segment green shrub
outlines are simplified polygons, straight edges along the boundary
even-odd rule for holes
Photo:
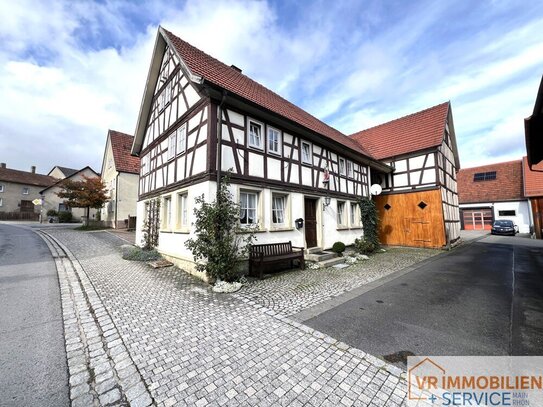
[[[72,221],[73,216],[71,212],[67,211],[63,211],[58,213],[59,222],[62,223],[68,223]]]
[[[377,249],[376,245],[372,242],[363,238],[356,238],[354,244],[354,249],[359,253],[364,254],[368,254],[372,253]]]
[[[129,246],[123,246],[122,250],[124,255],[122,255],[123,259],[127,260],[138,261],[152,261],[157,260],[161,257],[159,253],[154,249],[149,250],[145,250],[139,247]]]
[[[250,246],[255,239],[254,228],[246,228],[240,229],[239,221],[240,215],[240,205],[234,201],[229,189],[229,176],[223,177],[214,202],[206,202],[203,196],[196,198],[196,207],[194,211],[194,227],[196,237],[186,241],[185,245],[192,253],[196,261],[196,269],[201,272],[205,272],[212,280],[220,280],[228,282],[233,282],[239,279],[240,273],[240,261],[246,257]]]
[[[58,214],[56,210],[52,209],[51,209],[46,212],[46,214],[47,216],[52,217],[58,216]]]
[[[345,251],[346,247],[344,243],[337,241],[339,242],[335,242],[332,247],[332,251],[336,253],[341,256],[343,255],[341,254]]]
[[[361,198],[358,202],[361,212],[361,219],[363,227],[364,232],[363,239],[369,242],[374,246],[374,250],[378,249],[380,245],[378,233],[378,227],[379,223],[378,212],[374,201],[370,198]]]

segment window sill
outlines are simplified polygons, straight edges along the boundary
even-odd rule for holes
[[[354,226],[349,229],[354,230],[359,230],[364,228],[361,226]]]
[[[248,144],[250,145],[247,146],[251,149],[257,150],[262,152],[263,150],[264,152],[264,148],[262,147],[257,146],[253,145]]]
[[[292,227],[271,227],[269,231],[272,232],[279,232],[288,231],[292,231],[295,229]]]
[[[161,229],[160,228],[159,233],[173,233],[173,230],[171,229]]]
[[[239,234],[256,233],[263,233],[268,232],[268,230],[263,228],[259,225],[258,224],[258,229],[255,230],[249,227],[247,227],[241,226],[240,229],[235,232]]]
[[[310,168],[313,164],[310,162],[301,161],[301,165],[310,166]]]
[[[347,226],[337,226],[336,230],[341,231],[345,230],[349,230],[349,227]]]
[[[178,234],[190,234],[190,230],[188,229],[177,229],[173,231],[173,233]]]

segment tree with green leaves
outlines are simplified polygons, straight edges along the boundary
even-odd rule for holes
[[[67,207],[74,208],[86,208],[86,218],[85,225],[88,225],[90,210],[90,208],[99,209],[109,200],[108,192],[101,178],[97,177],[88,177],[83,174],[83,180],[76,181],[68,179],[64,180],[61,184],[61,190],[56,195],[64,199],[64,203]]]
[[[255,238],[254,229],[241,228],[239,223],[240,215],[240,205],[234,201],[229,191],[229,176],[224,176],[219,186],[215,200],[211,203],[206,202],[203,195],[195,199],[197,206],[194,210],[195,218],[194,226],[196,238],[188,240],[185,244],[187,248],[191,250],[196,262],[196,269],[207,274],[214,281],[221,280],[229,282],[236,281],[240,276],[239,270],[241,260],[246,257],[250,246]]]

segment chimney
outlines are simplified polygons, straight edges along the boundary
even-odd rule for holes
[[[36,166],[31,166],[31,173],[33,173],[33,175],[36,171]]]
[[[6,163],[2,163],[4,162],[0,163],[0,168],[6,168]]]
[[[242,69],[234,65],[231,65],[231,69],[232,68],[241,73],[242,73]]]

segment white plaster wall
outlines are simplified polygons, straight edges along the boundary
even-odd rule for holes
[[[253,190],[259,193],[259,230],[256,234],[256,244],[291,241],[293,246],[306,247],[304,229],[295,229],[294,220],[300,218],[305,219],[304,208],[304,194],[295,192],[289,193],[289,201],[287,209],[287,219],[283,228],[275,229],[273,224],[271,211],[272,201],[271,197],[273,192],[284,193],[286,192],[267,188],[261,189],[252,188],[242,185],[233,184],[229,188],[235,200],[239,200],[239,190]],[[317,199],[317,231],[318,245],[325,249],[331,248],[336,241],[341,241],[347,245],[354,243],[355,239],[362,236],[363,230],[360,224],[352,228],[338,229],[336,224],[337,214],[337,199],[332,199],[330,205],[323,210],[323,197]],[[195,237],[193,227],[185,231],[176,230],[175,226],[170,230],[160,232],[158,250],[187,271],[193,271],[194,266],[192,253],[185,246],[185,242],[190,238]],[[164,195],[161,197],[172,195],[172,224],[175,225],[178,211],[176,195],[183,191],[188,191],[189,213],[189,219],[193,219],[194,202],[195,198],[203,194],[208,202],[215,198],[216,188],[216,183],[212,181],[208,181],[193,185],[188,188],[183,188]],[[137,206],[137,219],[136,244],[142,245],[142,230],[145,214],[145,201],[138,201]],[[350,201],[346,201],[346,210],[345,219],[349,222]]]
[[[496,220],[501,219],[505,219],[512,220],[519,228],[519,233],[529,233],[530,227],[530,217],[528,201],[516,201],[512,202],[500,202],[494,204],[494,212]],[[516,216],[499,216],[499,210],[516,210]]]

